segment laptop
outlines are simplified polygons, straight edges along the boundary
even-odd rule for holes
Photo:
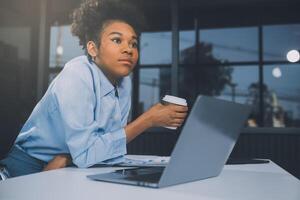
[[[221,172],[239,136],[240,131],[244,124],[251,110],[249,106],[211,97],[199,95],[196,100],[183,128],[175,146],[171,154],[169,162],[166,166],[146,167],[140,167],[128,169],[117,170],[114,172],[86,176],[93,180],[141,186],[147,187],[158,188],[205,179],[218,176]]]

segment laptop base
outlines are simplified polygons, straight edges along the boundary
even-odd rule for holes
[[[139,168],[127,169],[117,170],[114,172],[102,174],[92,175],[87,177],[93,180],[100,181],[115,183],[127,184],[146,187],[157,188],[158,188],[158,184],[162,174],[165,167],[137,167]]]

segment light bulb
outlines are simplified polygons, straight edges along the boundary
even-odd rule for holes
[[[295,50],[290,50],[287,54],[286,56],[288,61],[294,63],[299,61],[300,60],[300,56],[299,51]]]
[[[275,78],[280,78],[282,75],[281,69],[279,67],[275,67],[274,69],[273,67],[272,74]]]
[[[63,56],[63,47],[62,46],[58,46],[56,50],[56,53],[61,56],[62,54]]]

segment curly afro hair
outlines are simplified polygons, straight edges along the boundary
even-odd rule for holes
[[[71,26],[71,31],[73,35],[79,37],[79,43],[86,52],[86,45],[88,41],[94,41],[99,47],[100,43],[100,35],[103,29],[108,22],[112,20],[122,21],[132,26],[134,29],[137,35],[139,35],[141,30],[144,26],[145,20],[144,16],[140,10],[135,6],[126,0],[84,0],[79,8],[75,9],[72,16],[73,22]]]

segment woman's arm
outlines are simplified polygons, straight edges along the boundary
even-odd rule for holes
[[[184,106],[180,106],[172,104],[167,105],[163,105],[159,103],[152,107],[146,112],[142,114],[142,115],[132,122],[128,124],[125,128],[126,138],[127,143],[129,142],[137,136],[149,128],[153,127],[164,126],[168,126],[177,127],[181,126],[187,114],[188,107]]]
[[[72,159],[70,155],[71,154],[61,154],[56,156],[44,167],[43,171],[47,171],[56,169],[63,168],[71,164],[72,163]]]
[[[170,126],[177,127],[181,126],[187,114],[188,107],[184,106],[179,106],[170,104],[168,105],[163,105],[159,103],[155,105],[146,112],[137,118],[137,119],[130,123],[125,127],[126,138],[127,144],[136,137],[146,130],[151,127],[160,126]],[[72,157],[68,154],[61,154],[63,155],[58,155],[52,160],[48,164],[44,169],[44,171],[56,169],[65,167],[72,163]]]

